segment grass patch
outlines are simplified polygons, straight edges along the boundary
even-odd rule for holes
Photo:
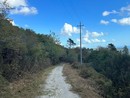
[[[110,95],[107,94],[111,93],[112,85],[112,81],[104,76],[103,74],[98,73],[95,69],[88,65],[84,66],[82,66],[79,70],[79,75],[84,78],[87,79],[93,80],[93,83],[97,89],[97,90],[101,91],[98,93],[107,98],[111,98]]]
[[[45,81],[47,77],[50,72],[54,67],[51,67],[47,68],[38,72],[38,73],[33,74],[29,74],[29,73],[25,75],[23,79],[21,79],[18,81],[14,81],[14,82],[9,84],[8,82],[8,86],[5,84],[3,85],[5,86],[1,88],[4,88],[1,90],[0,88],[0,92],[1,91],[5,93],[0,93],[1,98],[35,98],[37,96],[41,95],[43,93],[40,89],[40,85],[45,83]],[[5,80],[2,80],[0,76],[0,80],[5,82],[6,84]],[[3,84],[3,83],[1,83],[0,84]]]
[[[94,81],[88,78],[86,79],[80,76],[79,74],[81,69],[80,70],[79,66],[76,66],[74,69],[71,65],[67,65],[67,63],[64,67],[64,68],[63,72],[66,77],[67,75],[67,82],[69,82],[72,86],[72,91],[76,92],[77,93],[82,97],[80,98],[102,98],[102,97],[99,93],[99,92],[96,88],[95,84],[92,82]]]
[[[9,82],[0,75],[0,98],[9,98],[11,94],[10,93],[9,86],[8,88]]]
[[[86,80],[92,81],[89,83],[91,86],[91,87],[95,88],[96,91],[98,91],[98,93],[104,97],[109,98],[111,98],[112,90],[111,92],[112,86],[112,81],[106,77],[102,74],[98,73],[93,67],[88,64],[86,64],[80,65],[81,66],[77,68],[73,67],[75,66],[79,66],[79,65],[80,64],[76,65],[73,65],[72,68],[76,69],[79,75]]]

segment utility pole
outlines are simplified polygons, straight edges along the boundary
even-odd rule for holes
[[[78,26],[80,29],[80,63],[82,66],[82,33],[81,35],[82,30],[82,26],[84,26],[83,23],[82,25],[80,21],[80,24]]]

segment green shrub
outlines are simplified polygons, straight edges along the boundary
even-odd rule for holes
[[[93,80],[94,86],[95,84],[100,91],[100,94],[103,96],[107,98],[111,98],[111,97],[113,93],[112,94],[113,90],[112,85],[112,81],[107,78],[103,75],[99,73],[92,67],[88,64],[85,64],[81,65],[77,63],[74,63],[73,66],[73,68],[77,68],[78,65],[79,75],[85,79],[88,79]]]
[[[84,65],[81,65],[79,69],[80,69],[79,73],[81,77],[85,78],[86,79],[90,77],[92,77],[93,73],[93,69],[87,65],[83,64]]]

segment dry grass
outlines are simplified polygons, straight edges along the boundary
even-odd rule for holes
[[[78,71],[79,70],[71,68],[71,66],[66,64],[64,67],[64,68],[63,72],[66,77],[67,75],[67,82],[69,82],[72,86],[72,90],[76,92],[83,98],[101,98],[103,97],[99,95],[97,90],[96,90],[94,86],[95,86],[93,82],[93,80],[87,79],[83,79],[83,78],[79,76]]]
[[[16,81],[10,84],[9,86],[10,92],[11,94],[9,95],[12,95],[7,98],[35,98],[37,96],[42,94],[42,91],[40,89],[40,84],[44,84],[45,81],[47,77],[50,72],[54,67],[48,67],[50,68],[46,68],[45,70],[38,72],[40,73],[34,74],[28,74],[22,79],[18,81]],[[6,97],[1,97],[4,98]]]

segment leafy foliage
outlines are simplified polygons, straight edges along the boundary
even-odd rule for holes
[[[0,22],[0,74],[4,77],[9,81],[14,81],[12,80],[17,79],[22,76],[24,72],[31,72],[31,73],[35,72],[52,64],[56,64],[59,63],[61,58],[64,57],[65,53],[66,53],[64,48],[61,46],[55,43],[53,36],[47,35],[37,34],[33,31],[29,29],[26,29],[20,28],[16,26],[12,26],[12,25],[8,20],[4,19],[3,18]]]
[[[122,52],[118,52],[114,45],[109,43],[108,48],[103,48],[101,47],[97,50],[93,50],[86,59],[86,62],[92,63],[91,64],[96,70],[98,72],[102,74],[112,81],[112,85],[113,89],[110,89],[113,91],[111,95],[112,98],[128,98],[130,97],[128,91],[130,91],[129,89],[130,83],[130,56],[129,56],[127,51],[128,51],[126,46]],[[127,52],[124,52],[125,51]]]
[[[68,39],[68,43],[70,47],[69,49],[64,47],[60,45],[60,42],[55,34],[51,35],[36,34],[33,30],[20,28],[16,26],[14,26],[8,21],[10,20],[5,19],[5,16],[0,16],[0,87],[4,80],[12,81],[20,78],[27,72],[33,73],[38,71],[49,66],[49,65],[54,64],[52,65],[62,62],[67,62],[71,63],[78,62],[79,60],[79,48],[72,48],[71,50],[71,46],[75,45],[74,41],[72,39]],[[100,47],[96,50],[83,48],[82,50],[84,55],[83,56],[83,62],[88,64],[88,62],[90,66],[86,66],[86,64],[81,70],[80,75],[85,78],[94,77],[93,79],[96,79],[96,82],[102,87],[100,88],[103,92],[102,95],[107,98],[129,98],[130,96],[130,64],[130,57],[127,46],[123,47],[123,51],[118,52],[116,48],[113,43],[109,44],[107,48]],[[75,66],[75,68],[80,68],[79,66]]]

